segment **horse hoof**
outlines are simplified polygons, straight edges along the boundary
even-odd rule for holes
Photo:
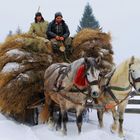
[[[120,133],[119,134],[120,139],[121,138],[125,138],[125,134],[122,132]]]
[[[103,125],[99,125],[97,126],[101,129],[105,127]]]
[[[81,135],[81,131],[77,133],[79,134],[77,135]]]
[[[68,133],[64,130],[62,130],[62,133],[65,137],[67,134]]]
[[[56,131],[62,130],[61,129],[61,127],[57,125],[56,127]]]
[[[52,130],[53,129],[55,124],[53,123],[48,123],[49,130],[50,128]]]
[[[117,133],[117,130],[112,128],[110,128],[111,133],[114,133],[112,134]]]
[[[116,133],[117,131],[117,125],[112,125],[110,129],[112,133]]]
[[[113,134],[117,132],[115,131],[114,130],[110,129],[111,133],[113,133]]]

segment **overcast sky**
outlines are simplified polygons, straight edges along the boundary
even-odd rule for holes
[[[40,10],[46,20],[51,21],[54,17],[54,13],[58,11],[62,12],[64,19],[68,25],[71,32],[71,36],[75,35],[75,30],[76,30],[83,13],[85,5],[89,2],[93,9],[93,12],[96,18],[99,22],[105,32],[111,32],[112,36],[112,42],[115,55],[115,62],[119,63],[125,59],[133,55],[139,56],[140,54],[140,0],[0,0],[0,42],[3,42],[6,36],[11,29],[14,33],[18,26],[25,32],[29,30],[30,24],[34,19],[34,15],[40,5],[41,9]]]

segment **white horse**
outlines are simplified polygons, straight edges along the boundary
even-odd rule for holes
[[[70,64],[66,63],[56,63],[49,66],[45,72],[44,78],[45,80],[44,85],[44,89],[45,91],[60,90],[62,87],[64,91],[69,91],[71,88],[76,87],[80,90],[82,90],[90,86],[90,91],[91,95],[97,98],[99,96],[99,92],[100,90],[98,86],[99,83],[98,82],[100,72],[98,68],[100,61],[97,57],[97,59],[93,58],[81,58],[77,60]]]
[[[140,59],[132,57],[131,57],[119,65],[114,71],[112,75],[109,79],[106,85],[104,87],[106,88],[103,88],[103,92],[102,96],[98,98],[101,103],[105,106],[105,109],[109,110],[113,111],[112,112],[114,123],[113,123],[111,128],[112,132],[114,132],[118,130],[119,136],[122,137],[124,136],[123,127],[124,114],[126,106],[128,102],[129,96],[132,91],[132,87],[136,89],[139,93],[140,91]],[[98,118],[101,128],[103,125],[103,112],[98,110],[97,111]],[[119,129],[118,126],[118,119],[119,121]],[[116,109],[117,107],[117,111]]]
[[[59,125],[61,121],[63,124],[63,132],[66,133],[66,114],[69,109],[75,109],[76,113],[78,130],[79,134],[81,132],[82,116],[83,110],[85,109],[85,105],[87,101],[86,99],[89,97],[93,98],[97,98],[98,97],[100,93],[99,84],[99,78],[100,70],[99,72],[97,63],[99,62],[98,59],[90,58],[81,58],[77,60],[70,64],[64,63],[59,63],[53,64],[49,67],[47,69],[44,76],[45,80],[44,84],[45,104],[44,108],[41,114],[41,119],[42,117],[43,121],[48,120],[53,118],[53,109],[54,103],[58,105],[60,108],[61,118],[59,118],[60,122],[59,121]],[[76,89],[78,93],[74,94],[71,90],[75,90]],[[82,94],[83,90],[85,90],[84,93],[83,92]]]

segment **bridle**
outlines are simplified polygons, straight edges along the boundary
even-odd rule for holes
[[[132,72],[131,67],[134,63],[133,62],[129,64],[129,80],[130,84],[135,88],[136,91],[136,83],[139,82],[140,82],[140,77],[139,77],[135,79],[133,76]],[[131,81],[131,79],[132,79],[132,80]]]
[[[126,88],[111,86],[109,86],[109,81],[110,83],[111,78],[113,75],[115,71],[113,73],[109,79],[106,86],[103,88],[104,90],[109,92],[110,95],[116,103],[116,105],[114,105],[114,107],[118,105],[128,98],[129,96],[130,94],[131,96],[131,91],[129,92],[125,98],[120,101],[117,99],[112,91],[112,90],[121,91],[126,91],[133,87],[134,87],[136,91],[136,88],[135,83],[140,82],[140,77],[135,79],[133,76],[132,72],[131,67],[134,63],[134,61],[132,61],[129,65],[129,73],[128,77],[130,85]]]
[[[85,63],[85,69],[86,67],[84,75],[89,86],[95,85],[99,85],[99,80],[97,80],[89,81],[87,77],[88,74],[87,73],[90,68],[91,68],[91,72],[93,76],[94,75],[93,71],[94,71],[93,67],[91,67],[91,63]],[[93,64],[92,66],[94,66]],[[94,62],[94,64],[95,64],[95,63]]]

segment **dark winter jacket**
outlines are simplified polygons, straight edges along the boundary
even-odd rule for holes
[[[61,36],[65,38],[67,38],[70,34],[69,29],[67,25],[63,19],[62,22],[59,24],[56,23],[54,19],[53,21],[49,23],[48,27],[47,32],[48,39],[51,39],[56,37],[57,36]]]

